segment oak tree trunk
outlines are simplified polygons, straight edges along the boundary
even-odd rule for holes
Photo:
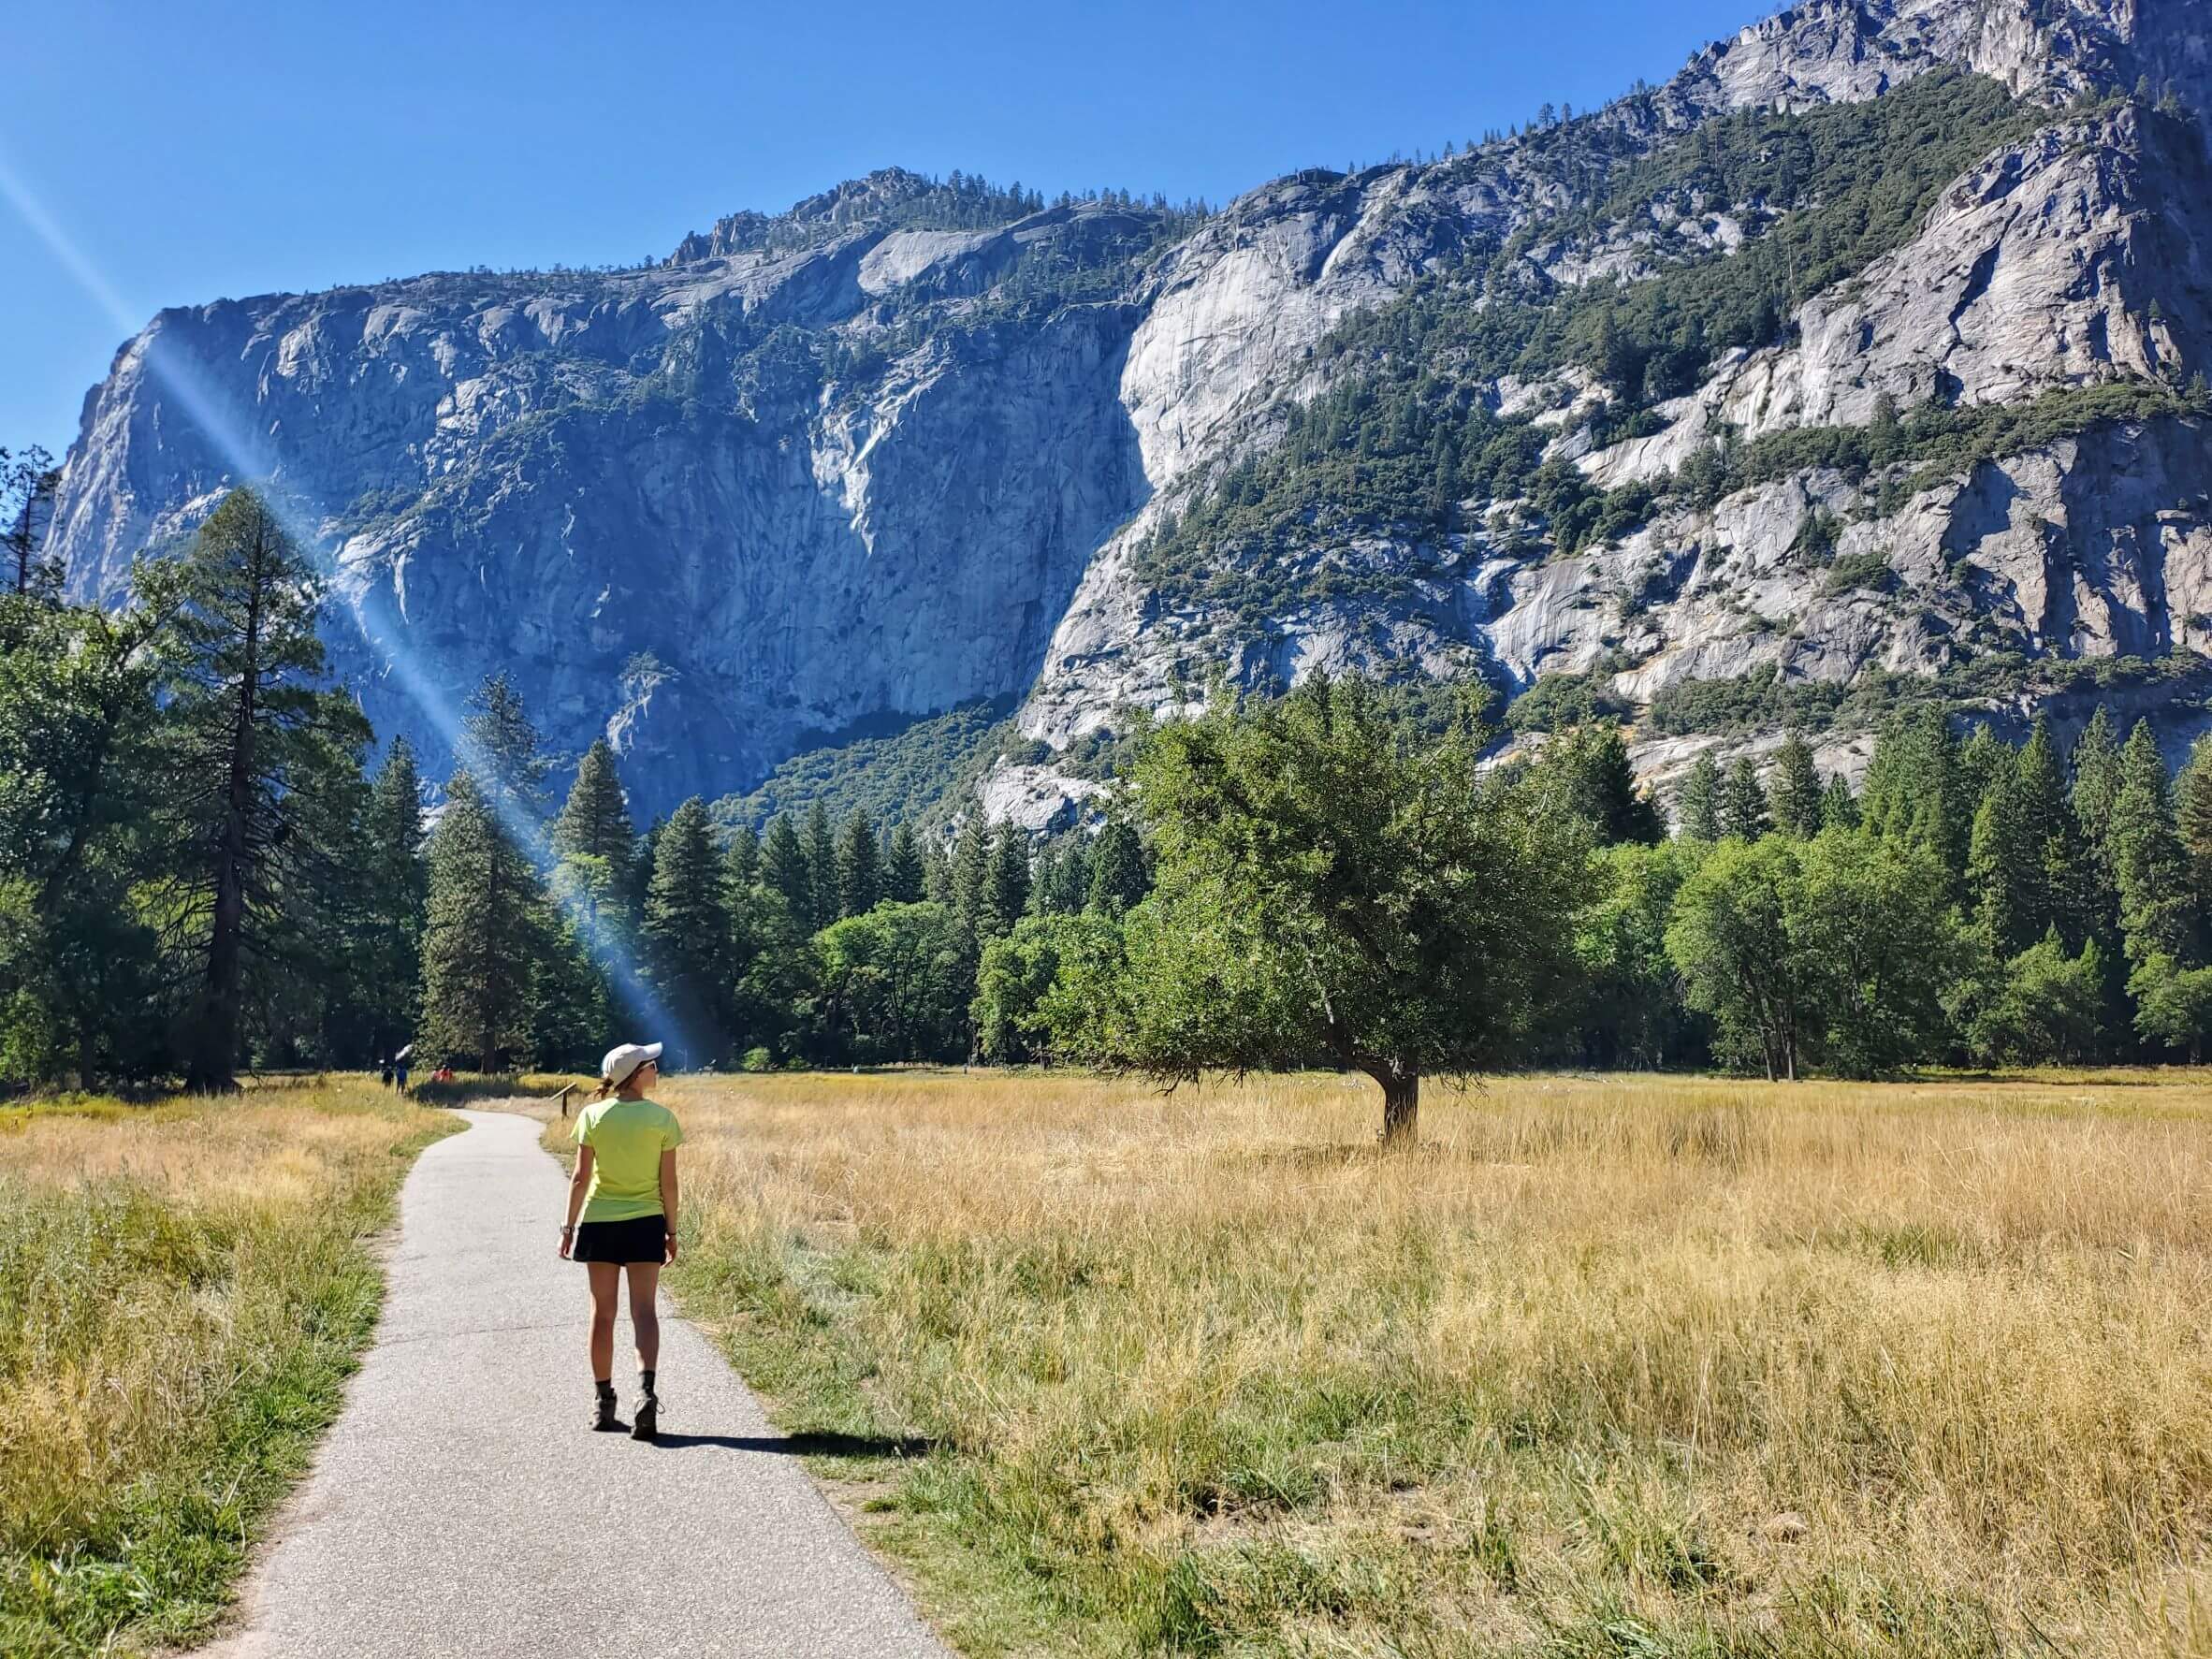
[[[1419,1074],[1416,1071],[1392,1068],[1378,1079],[1384,1090],[1384,1121],[1381,1141],[1386,1150],[1410,1149],[1418,1141]]]

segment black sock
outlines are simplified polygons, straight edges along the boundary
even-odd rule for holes
[[[648,1369],[640,1369],[640,1380],[643,1392],[649,1397],[655,1395],[655,1371]]]
[[[615,1389],[610,1379],[595,1379],[595,1390],[598,1396],[602,1398],[612,1398],[615,1394]]]

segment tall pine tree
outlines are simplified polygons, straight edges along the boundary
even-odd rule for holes
[[[802,935],[812,932],[813,896],[812,879],[805,849],[789,819],[779,814],[770,823],[762,846],[761,879],[764,885],[780,900],[793,926]]]
[[[2120,744],[2108,710],[2100,704],[2076,742],[2072,756],[2073,779],[2069,797],[2080,830],[2093,858],[2110,880],[2114,869],[2111,844],[2112,815],[2121,786]]]
[[[983,931],[993,939],[1009,933],[1027,911],[1032,883],[1029,837],[1011,821],[999,825],[991,849]]]
[[[660,837],[642,924],[648,973],[688,1040],[685,1059],[694,1065],[715,1062],[727,1053],[730,1019],[731,913],[723,881],[722,864],[712,843],[706,811],[696,796],[677,807]]]
[[[1830,777],[1823,791],[1821,808],[1821,828],[1826,829],[1833,828],[1855,829],[1860,827],[1861,818],[1859,804],[1847,778],[1840,773]]]
[[[725,850],[724,864],[726,881],[735,890],[750,889],[760,879],[762,851],[759,837],[749,824],[739,827],[731,837]]]
[[[579,764],[576,778],[552,828],[551,844],[557,857],[583,855],[604,860],[609,877],[619,885],[628,881],[630,862],[636,856],[636,833],[619,779],[616,757],[609,742],[603,735],[591,744]]]
[[[1972,826],[1965,880],[1975,924],[1997,958],[2008,958],[2041,939],[2050,922],[2039,901],[2040,867],[2026,827],[2016,770],[2009,754],[1989,774]]]
[[[156,900],[169,951],[186,982],[182,1030],[186,1085],[193,1090],[230,1090],[241,1054],[248,974],[297,974],[311,953],[301,906],[332,890],[346,850],[331,843],[346,813],[328,809],[331,792],[357,790],[369,727],[351,699],[320,686],[326,660],[315,628],[323,590],[312,565],[260,496],[242,488],[230,493],[202,527],[182,563],[173,671],[167,680],[164,775],[155,807],[172,862]]]
[[[1724,780],[1720,800],[1720,825],[1723,835],[1748,842],[1757,841],[1772,828],[1767,797],[1754,762],[1748,756],[1741,756],[1731,765]]]
[[[522,699],[508,675],[503,670],[488,677],[473,696],[458,749],[462,764],[474,779],[481,799],[517,843],[534,855],[539,830],[546,812],[550,760],[543,752],[540,736],[528,716]]]
[[[825,806],[819,799],[809,808],[801,838],[806,859],[808,900],[805,914],[809,932],[819,932],[837,920],[841,902],[835,837]]]
[[[977,818],[970,818],[962,827],[953,853],[949,877],[951,908],[964,936],[971,941],[980,939],[987,929],[992,860],[992,837],[989,828]]]
[[[2176,827],[2190,864],[2200,915],[2212,919],[2212,735],[2197,739],[2175,786]]]
[[[551,829],[550,843],[556,862],[551,884],[579,945],[593,961],[607,965],[627,954],[642,903],[637,891],[650,872],[633,869],[638,855],[637,840],[610,744],[602,736],[586,751],[567,798]]]
[[[530,1042],[536,980],[547,941],[547,917],[530,840],[542,818],[548,764],[518,693],[504,673],[488,677],[473,699],[458,751],[469,762],[449,784],[449,802],[431,839],[429,897],[424,951],[424,1032],[436,1058],[473,1058],[481,1070],[495,1071],[524,1056]]]
[[[1665,838],[1665,822],[1659,811],[1637,785],[1621,728],[1610,722],[1589,722],[1556,735],[1544,747],[1531,773],[1531,783],[1558,801],[1561,809],[1577,815],[1591,825],[1600,845],[1625,843],[1654,844]]]
[[[1876,744],[1860,803],[1865,823],[1876,834],[1934,853],[1955,885],[1962,878],[1977,800],[1967,790],[1958,744],[1942,706],[1930,703],[1894,719]]]
[[[925,896],[925,876],[923,857],[911,824],[901,822],[893,832],[884,872],[883,895],[896,902],[905,903],[921,902]]]
[[[855,810],[847,818],[838,839],[837,861],[840,917],[862,915],[872,910],[882,895],[882,874],[880,845],[875,829],[865,811]]]
[[[1792,730],[1776,754],[1771,803],[1775,828],[1797,839],[1811,839],[1823,828],[1823,787],[1815,766],[1813,752],[1799,732]]]
[[[1143,900],[1151,886],[1142,838],[1132,825],[1116,817],[1101,830],[1091,858],[1091,870],[1086,902],[1087,908],[1118,917]]]
[[[1717,759],[1709,749],[1698,756],[1681,790],[1677,803],[1677,822],[1679,832],[1685,839],[1710,843],[1722,838],[1721,803],[1723,777]]]
[[[421,1014],[420,967],[429,890],[419,772],[412,748],[403,737],[395,739],[375,781],[365,821],[365,841],[369,870],[364,897],[362,937],[356,966],[362,978],[370,1022],[371,1059],[386,1059],[413,1039]]]
[[[423,1044],[426,1059],[474,1061],[478,1070],[495,1073],[521,1056],[528,1034],[540,938],[535,874],[505,828],[498,822],[472,773],[455,773],[429,850],[429,895],[423,952]]]
[[[2093,928],[2097,906],[2096,886],[2087,850],[2068,795],[2065,763],[2046,719],[2038,715],[2013,764],[2025,856],[2030,866],[2025,879],[2029,906],[2028,922],[2038,940],[2054,924],[2071,948],[2078,949]]]
[[[2198,961],[2198,924],[2189,865],[2175,824],[2164,763],[2147,721],[2138,721],[2121,753],[2119,788],[2113,806],[2108,838],[2119,896],[2123,945],[2130,964],[2140,966],[2153,955],[2164,955],[2188,968]]]

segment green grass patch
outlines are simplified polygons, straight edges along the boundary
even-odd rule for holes
[[[420,1148],[457,1126],[352,1082],[193,1105],[48,1113],[0,1142],[0,1429],[9,1453],[0,1473],[0,1650],[15,1659],[145,1652],[201,1638],[226,1612],[251,1551],[342,1404],[344,1386],[376,1325],[384,1278],[369,1240],[391,1218],[398,1186]]]

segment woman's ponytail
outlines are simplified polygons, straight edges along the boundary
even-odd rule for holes
[[[614,1092],[616,1086],[610,1078],[603,1075],[589,1099],[591,1102],[595,1103],[605,1099]]]

